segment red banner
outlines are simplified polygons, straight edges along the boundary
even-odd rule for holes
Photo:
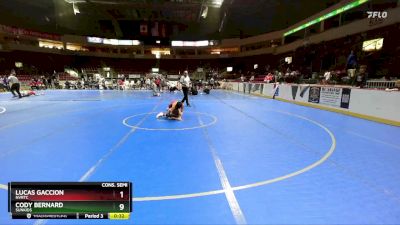
[[[17,28],[3,25],[0,25],[0,31],[6,33],[16,35],[28,36],[46,39],[57,40],[61,40],[61,35],[45,33],[29,30],[21,28]]]

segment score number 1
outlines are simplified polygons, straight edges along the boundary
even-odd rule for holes
[[[119,207],[120,211],[123,211],[125,207],[125,205],[121,203],[120,205],[119,203]],[[122,200],[124,197],[124,192],[122,191],[120,191],[120,196]]]

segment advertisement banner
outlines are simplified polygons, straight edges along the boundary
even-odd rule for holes
[[[350,98],[351,89],[349,88],[343,88],[342,91],[341,103],[340,107],[343,108],[349,109],[347,108],[349,108]]]
[[[340,107],[341,103],[341,100],[342,88],[332,87],[321,87],[320,96],[320,104],[329,105],[329,106]]]
[[[320,101],[320,94],[321,88],[319,87],[310,87],[309,92],[309,99],[308,101],[312,103],[319,103]]]

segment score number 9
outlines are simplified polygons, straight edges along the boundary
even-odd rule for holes
[[[124,204],[119,204],[119,207],[120,211],[124,210]],[[122,190],[120,193],[121,198],[123,199],[124,197],[124,193]]]
[[[125,205],[121,203],[120,205],[119,203],[119,210],[122,211],[125,209]],[[122,200],[124,197],[124,192],[122,191],[120,191],[120,196]]]

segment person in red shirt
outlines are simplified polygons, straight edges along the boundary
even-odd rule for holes
[[[273,74],[271,73],[267,73],[269,74],[265,76],[264,81],[265,82],[270,83],[273,79]]]
[[[124,80],[120,79],[122,80],[118,80],[118,85],[120,90],[124,90],[124,82],[125,84]]]
[[[182,102],[178,101],[174,100],[176,101],[171,102],[168,107],[167,110],[167,112],[161,112],[157,114],[156,118],[166,117],[168,119],[177,120],[181,121],[182,120],[183,110],[183,106]]]
[[[161,80],[158,76],[155,80],[155,83],[157,87],[159,93],[161,90]]]
[[[37,81],[34,80],[36,79],[32,79],[29,84],[31,88],[31,90],[35,90],[33,89],[39,90],[39,87]]]

